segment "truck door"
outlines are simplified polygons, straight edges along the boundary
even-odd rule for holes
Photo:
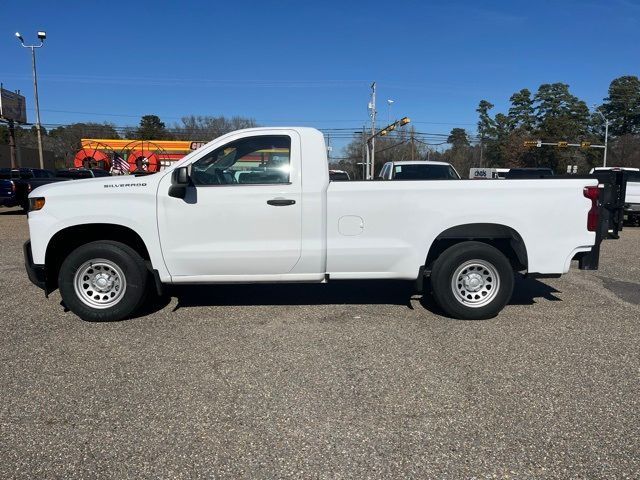
[[[185,199],[169,197],[168,192],[171,182],[171,174],[165,175],[159,185],[157,209],[159,233],[162,252],[167,269],[172,276],[221,276],[286,274],[292,270],[301,255],[301,216],[300,139],[297,132],[278,130],[272,133],[239,134],[226,143],[204,154],[191,163],[190,180]]]

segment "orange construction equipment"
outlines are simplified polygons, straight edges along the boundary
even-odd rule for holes
[[[111,165],[111,160],[107,154],[100,150],[94,149],[82,149],[76,153],[74,160],[74,166],[77,168],[100,168],[105,170],[109,170]]]
[[[160,161],[159,156],[156,152],[144,150],[134,150],[129,154],[128,161],[131,172],[142,171],[151,172],[155,172],[159,171],[160,165]]]
[[[77,168],[92,166],[94,168],[102,168],[108,171],[111,167],[112,161],[115,157],[126,159],[130,172],[139,171],[158,172],[202,146],[207,142],[195,141],[157,140],[107,139],[81,139],[82,148],[76,155],[74,163]]]

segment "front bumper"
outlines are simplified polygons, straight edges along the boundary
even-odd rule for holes
[[[34,265],[31,250],[31,241],[26,241],[23,246],[25,266],[29,280],[35,285],[42,289],[47,293],[46,282],[46,272],[45,265]]]

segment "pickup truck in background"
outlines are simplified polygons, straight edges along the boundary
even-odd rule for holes
[[[55,172],[44,169],[28,168],[10,169],[4,168],[0,170],[0,205],[8,207],[19,206],[26,212],[28,209],[28,196],[31,191],[42,185],[62,181],[67,179],[56,177]]]
[[[640,223],[640,168],[624,167],[598,167],[591,170],[590,174],[596,174],[600,172],[624,172],[624,177],[626,180],[626,187],[624,201],[624,214],[630,223],[635,224]]]
[[[385,180],[460,180],[459,174],[451,164],[445,162],[429,161],[394,161],[385,163],[381,169],[378,179]]]
[[[117,320],[131,316],[151,294],[160,294],[166,284],[198,284],[276,282],[323,282],[356,279],[401,279],[414,281],[418,289],[432,294],[445,313],[458,319],[483,319],[495,316],[510,301],[516,271],[535,276],[558,276],[569,271],[573,259],[579,260],[579,268],[597,269],[602,228],[599,181],[594,178],[487,182],[438,180],[330,182],[326,146],[322,133],[312,128],[250,128],[221,136],[162,172],[140,177],[113,177],[43,186],[30,195],[29,238],[24,247],[26,270],[31,281],[48,293],[59,287],[65,307],[87,321]]]
[[[39,187],[51,183],[72,180],[93,178],[110,176],[109,172],[101,169],[80,169],[76,168],[64,169],[53,171],[45,169],[26,168],[14,169],[6,169],[0,169],[0,205],[8,207],[19,206],[27,213],[28,207],[28,196],[30,192]]]

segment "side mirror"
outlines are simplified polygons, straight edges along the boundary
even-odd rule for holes
[[[172,183],[167,194],[171,197],[178,198],[185,198],[186,194],[187,187],[189,184],[189,174],[188,167],[179,167],[174,170],[172,174]]]

